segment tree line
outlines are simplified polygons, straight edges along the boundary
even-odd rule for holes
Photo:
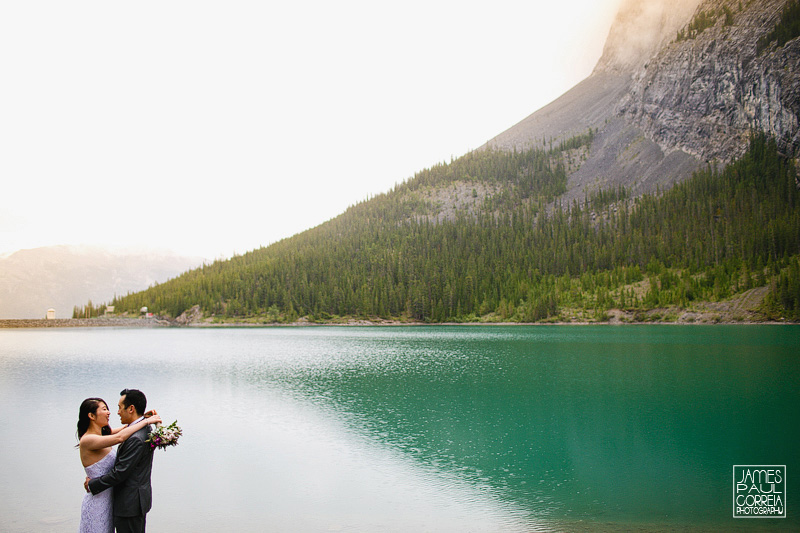
[[[796,316],[799,301],[797,258],[800,253],[800,208],[794,163],[780,156],[773,140],[755,134],[746,155],[721,170],[712,165],[665,192],[632,199],[622,187],[594,193],[585,202],[562,205],[557,198],[566,188],[563,154],[592,142],[591,133],[559,146],[518,151],[481,150],[421,172],[393,190],[355,205],[333,220],[265,248],[195,269],[163,284],[112,300],[117,311],[136,312],[141,306],[174,317],[198,303],[206,314],[229,318],[259,317],[268,322],[290,322],[304,316],[320,322],[339,317],[412,319],[433,322],[491,319],[529,322],[552,319],[571,309],[591,310],[600,319],[610,308],[645,309],[669,305],[689,305],[694,301],[717,301],[749,288],[771,284],[770,313]],[[423,193],[457,183],[492,184],[495,190],[470,210],[458,210],[446,217],[438,216],[442,207]]]

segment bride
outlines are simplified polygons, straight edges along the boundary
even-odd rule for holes
[[[101,477],[114,466],[116,456],[112,446],[121,443],[148,424],[161,423],[161,418],[153,411],[146,412],[146,418],[132,425],[111,429],[109,425],[110,412],[105,401],[100,398],[88,398],[80,405],[77,429],[81,461],[89,478]],[[80,533],[112,533],[114,529],[113,520],[113,489],[109,489],[94,495],[87,493],[84,497],[81,510]]]

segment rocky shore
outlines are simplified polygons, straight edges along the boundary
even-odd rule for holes
[[[157,318],[124,318],[112,317],[104,318],[74,319],[0,319],[0,328],[44,328],[87,327],[155,327],[172,325],[168,321]]]

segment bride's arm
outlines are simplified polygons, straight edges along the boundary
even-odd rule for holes
[[[83,448],[90,450],[97,450],[112,446],[123,442],[136,432],[149,424],[159,423],[163,422],[158,414],[140,421],[135,424],[129,425],[125,427],[117,428],[116,432],[110,435],[105,436],[87,433],[81,438],[80,443]]]
[[[150,418],[157,415],[156,410],[148,410],[144,415],[146,420],[151,424],[155,423],[155,421],[149,421],[149,417]],[[111,428],[110,433],[114,435],[123,430],[129,426],[120,426],[116,428]]]

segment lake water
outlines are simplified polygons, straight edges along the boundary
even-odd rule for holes
[[[74,445],[78,406],[86,396],[103,396],[114,412],[121,388],[140,388],[168,422],[176,418],[185,431],[178,447],[156,453],[153,476],[154,506],[147,519],[150,531],[546,531],[800,529],[800,326],[590,326],[466,327],[342,327],[186,329],[74,329],[0,330],[0,531],[76,531],[85,477]],[[786,519],[733,519],[733,465],[786,465]]]

